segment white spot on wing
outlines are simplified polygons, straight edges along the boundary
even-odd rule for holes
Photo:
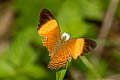
[[[68,33],[64,32],[61,37],[61,38],[65,36],[66,36],[66,40],[69,40],[70,39],[70,35]]]

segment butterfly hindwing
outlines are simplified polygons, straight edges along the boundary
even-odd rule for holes
[[[59,48],[51,59],[48,66],[50,69],[58,69],[62,67],[65,67],[67,62],[67,61],[71,61],[71,55],[69,54],[70,52],[63,46],[60,48]]]
[[[51,59],[51,60],[48,66],[50,69],[58,69],[65,66],[67,62],[67,61],[71,61],[71,57],[73,57],[73,59],[77,59],[77,57],[83,55],[83,54],[88,52],[95,48],[96,47],[96,43],[93,41],[89,39],[79,38],[75,38],[77,39],[71,39],[66,41],[63,46],[58,49]]]
[[[83,55],[85,53],[87,53],[96,47],[96,42],[93,41],[93,40],[82,38],[74,38],[76,39],[71,39],[65,42],[64,47],[65,45],[66,49],[67,47],[70,52],[73,58],[73,59],[77,59],[77,57]]]
[[[42,41],[44,46],[46,46],[47,47],[49,52],[49,56],[51,56],[51,55],[55,49],[58,42],[58,40],[59,40],[61,35],[60,34],[60,30],[56,20],[52,15],[47,9],[42,9],[40,14],[40,18],[39,23],[41,24],[38,24],[38,29],[37,30],[39,35],[43,37]]]

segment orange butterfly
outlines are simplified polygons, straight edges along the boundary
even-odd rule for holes
[[[94,49],[96,46],[96,42],[93,41],[89,39],[79,38],[77,38],[69,39],[69,35],[66,33],[64,33],[61,37],[60,30],[59,26],[56,20],[52,15],[47,9],[42,9],[40,15],[40,21],[39,19],[40,24],[38,24],[38,30],[37,28],[38,33],[42,38],[43,46],[46,46],[49,52],[49,56],[51,56],[50,59],[51,59],[49,65],[47,66],[51,69],[58,69],[62,67],[65,67],[67,62],[67,61],[71,61],[72,57],[74,58],[72,59],[77,59],[77,57],[83,55],[85,53],[86,53],[92,49]]]

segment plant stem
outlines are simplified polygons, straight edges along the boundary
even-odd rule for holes
[[[95,76],[97,80],[101,79],[101,77],[99,73],[98,73],[94,67],[88,60],[85,56],[80,56],[81,59],[85,65]]]

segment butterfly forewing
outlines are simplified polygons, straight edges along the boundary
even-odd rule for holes
[[[49,52],[49,56],[51,56],[56,47],[57,43],[58,45],[58,40],[59,40],[61,35],[60,34],[60,30],[56,20],[52,15],[47,9],[42,9],[40,15],[40,21],[39,19],[40,24],[38,24],[38,29],[37,30],[39,35],[43,37],[42,41],[44,46],[46,46],[47,47]]]

